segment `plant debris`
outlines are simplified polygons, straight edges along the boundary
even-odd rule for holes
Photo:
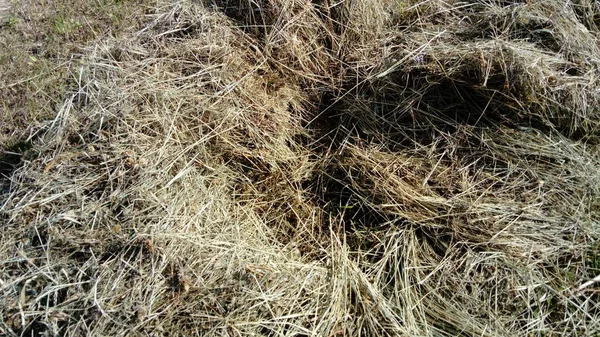
[[[185,336],[588,336],[600,333],[600,312],[597,281],[600,274],[600,156],[599,7],[593,1],[430,1],[180,0],[160,1],[141,29],[117,37],[104,36],[83,48],[81,66],[70,70],[79,83],[77,90],[66,90],[66,98],[49,122],[33,126],[36,136],[28,143],[26,161],[11,155],[0,171],[7,178],[0,199],[0,239],[0,330],[8,335],[95,336],[118,335]]]

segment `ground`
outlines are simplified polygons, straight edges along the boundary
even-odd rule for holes
[[[600,9],[595,1],[428,1],[184,0],[0,1],[0,59],[0,335],[19,336],[594,336],[600,333],[599,277],[600,273],[600,81]]]

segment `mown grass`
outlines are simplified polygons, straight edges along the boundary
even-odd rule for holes
[[[0,148],[3,152],[21,142],[30,140],[53,119],[63,103],[68,91],[78,91],[77,69],[81,66],[80,59],[84,48],[94,41],[109,37],[118,37],[136,30],[144,23],[154,1],[122,1],[118,0],[74,1],[13,0],[10,9],[0,21],[0,92]]]
[[[5,185],[0,190],[0,328],[8,335],[104,336],[113,335],[190,336],[592,336],[600,331],[599,271],[600,213],[600,158],[597,140],[600,128],[598,7],[595,2],[440,1],[162,0],[158,3],[116,2],[22,2],[7,20],[2,43],[12,41],[17,68],[1,63],[14,77],[1,87],[7,108],[3,123]],[[26,5],[45,8],[34,20],[26,20]]]

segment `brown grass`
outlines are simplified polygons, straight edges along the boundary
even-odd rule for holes
[[[600,197],[598,43],[598,8],[594,2],[438,1],[384,1],[225,0],[201,1],[161,1],[137,28],[76,41],[60,55],[81,54],[79,62],[57,79],[42,71],[36,79],[56,84],[39,92],[55,98],[45,114],[18,116],[13,103],[3,136],[37,134],[11,150],[12,162],[0,172],[6,176],[0,199],[0,330],[7,335],[103,336],[107,335],[202,336],[591,336],[599,332],[598,280],[600,261],[598,252]],[[25,97],[37,81],[19,73],[21,91]],[[112,13],[122,15],[138,7],[123,4]],[[0,95],[12,96],[5,84]],[[33,95],[31,104],[45,104]]]
[[[9,11],[4,12],[0,24],[0,98],[0,147],[3,151],[34,136],[37,131],[46,127],[45,122],[53,116],[64,100],[66,91],[77,90],[78,72],[83,47],[91,42],[129,33],[139,28],[149,4],[155,1],[69,1],[63,2],[22,0],[13,1]]]

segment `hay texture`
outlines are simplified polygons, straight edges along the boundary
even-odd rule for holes
[[[66,99],[52,120],[37,129],[28,149],[2,171],[0,202],[0,331],[7,336],[590,336],[600,332],[599,287],[593,280],[600,274],[600,154],[597,147],[600,122],[599,42],[600,10],[595,1],[424,1],[192,0],[161,2],[142,30],[120,38],[104,38],[86,47],[82,67],[74,70]]]

